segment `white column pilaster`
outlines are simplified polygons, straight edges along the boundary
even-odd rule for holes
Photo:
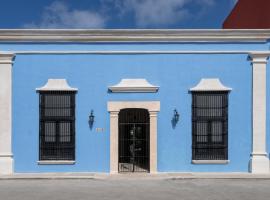
[[[150,116],[150,173],[157,173],[157,111],[151,111],[149,112]]]
[[[14,54],[8,53],[0,53],[0,174],[13,174],[13,164],[12,143],[12,66],[13,62]]]
[[[111,111],[110,114],[110,172],[111,174],[115,174],[118,173],[118,117],[119,111]]]
[[[252,150],[250,162],[250,171],[253,173],[269,173],[269,160],[268,155],[266,151],[266,67],[269,54],[265,53],[255,52],[250,54],[252,65],[252,93],[253,91],[252,98],[253,105],[252,112],[252,118],[253,122],[252,127]]]

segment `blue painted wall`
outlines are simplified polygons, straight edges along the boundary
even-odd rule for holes
[[[137,100],[141,101],[156,100],[161,101],[161,109],[158,115],[158,171],[163,172],[167,171],[171,172],[202,171],[229,172],[248,171],[249,156],[251,151],[251,99],[252,69],[246,55],[242,54],[236,55],[221,54],[211,55],[180,54],[118,55],[33,55],[17,55],[13,68],[13,149],[15,164],[15,172],[67,172],[71,171],[82,172],[109,172],[109,115],[107,108],[107,101]],[[229,96],[229,157],[230,163],[226,165],[197,165],[191,164],[191,96],[188,92],[189,88],[197,85],[201,78],[219,78],[225,86],[233,88]],[[76,165],[38,165],[38,142],[39,130],[38,95],[34,89],[44,85],[49,78],[66,78],[70,85],[79,89],[76,98]],[[141,44],[87,44],[71,44],[67,45],[45,44],[1,44],[1,50],[251,50],[265,50],[270,47],[266,44]],[[140,94],[141,93],[125,94],[107,93],[108,86],[116,84],[123,78],[145,78],[152,84],[161,86],[158,93]],[[172,128],[171,121],[175,107],[180,112],[180,119],[175,129]],[[90,130],[87,121],[91,109],[94,109],[95,119],[94,129]],[[104,132],[99,133],[94,130],[98,127],[106,128]],[[270,95],[268,91],[268,103]]]

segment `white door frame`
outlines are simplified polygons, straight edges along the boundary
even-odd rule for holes
[[[120,110],[130,108],[139,108],[148,110],[150,118],[150,173],[156,173],[157,171],[157,114],[160,110],[160,102],[158,101],[109,101],[107,105],[108,110],[110,114],[110,173],[113,174],[118,173],[118,159],[119,155],[118,148],[118,134],[119,136],[118,129],[119,131],[118,122],[118,117]]]

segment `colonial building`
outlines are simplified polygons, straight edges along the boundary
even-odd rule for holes
[[[0,174],[6,174],[28,172],[104,172],[108,173],[135,172],[237,172],[270,173],[269,166],[270,119],[269,64],[270,30],[259,30],[0,30]]]
[[[138,172],[149,173],[172,172],[237,172],[270,173],[269,163],[270,141],[270,76],[268,58],[270,54],[270,16],[267,9],[269,2],[265,0],[257,1],[239,0],[235,7],[224,23],[222,30],[84,30],[0,30],[0,174],[39,172],[103,172],[107,173]]]

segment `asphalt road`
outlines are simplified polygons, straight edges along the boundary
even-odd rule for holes
[[[158,199],[167,200],[223,200],[241,200],[270,200],[270,180],[260,179],[234,179],[230,180],[226,179],[183,179],[144,180],[107,180],[85,179],[77,180],[63,179],[61,180],[0,180],[0,200],[70,200],[79,200],[83,199],[98,200],[100,199],[105,200],[109,199],[112,200],[160,200]]]

